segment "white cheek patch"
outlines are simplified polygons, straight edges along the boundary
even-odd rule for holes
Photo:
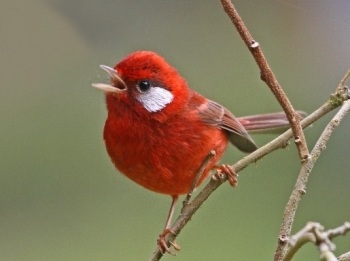
[[[142,103],[143,107],[150,112],[156,112],[162,110],[168,104],[172,102],[174,97],[172,93],[169,91],[163,88],[159,87],[151,87],[148,91],[144,93],[140,93],[137,97],[137,100]]]

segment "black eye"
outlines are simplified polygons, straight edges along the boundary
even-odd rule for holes
[[[145,80],[144,81],[140,81],[138,85],[138,87],[141,92],[145,92],[149,90],[151,86],[150,82]]]

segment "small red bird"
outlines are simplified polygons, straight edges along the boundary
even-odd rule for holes
[[[284,113],[275,113],[237,118],[229,111],[221,105],[202,96],[189,88],[185,79],[159,55],[150,51],[138,51],[131,54],[118,63],[114,68],[103,65],[100,66],[112,76],[110,84],[98,83],[92,85],[105,91],[108,114],[104,129],[104,138],[107,151],[116,168],[130,179],[142,186],[152,191],[172,196],[173,199],[164,231],[158,240],[158,245],[162,251],[171,252],[165,242],[165,235],[168,233],[174,208],[179,195],[187,194],[204,160],[212,149],[216,152],[207,165],[199,181],[196,186],[200,185],[222,156],[229,141],[240,150],[247,153],[255,151],[257,147],[247,131],[263,130],[289,126]],[[222,170],[227,174],[231,184],[235,185],[236,177],[232,169],[223,165]]]

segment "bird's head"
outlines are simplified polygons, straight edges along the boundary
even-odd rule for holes
[[[138,51],[131,54],[122,60],[113,68],[103,65],[100,66],[111,76],[111,80],[110,84],[100,83],[93,84],[92,86],[105,91],[107,98],[107,105],[118,110],[118,106],[126,106],[131,110],[142,116],[146,115],[151,118],[163,120],[183,109],[189,98],[189,90],[186,82],[173,67],[169,64],[159,55],[150,51]]]

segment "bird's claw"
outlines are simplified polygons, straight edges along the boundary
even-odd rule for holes
[[[232,187],[236,187],[238,184],[238,175],[231,166],[227,165],[228,164],[224,164],[220,166],[216,166],[217,171],[215,174],[216,177],[220,179],[221,179],[223,174],[226,174],[227,178],[229,182]]]
[[[169,234],[174,234],[174,232],[167,228],[160,234],[158,239],[157,242],[158,247],[159,251],[163,254],[166,252],[172,255],[175,255],[170,249],[167,242],[166,241],[166,236]],[[180,250],[180,246],[175,242],[169,241],[170,245],[172,245],[176,251],[178,251]]]

